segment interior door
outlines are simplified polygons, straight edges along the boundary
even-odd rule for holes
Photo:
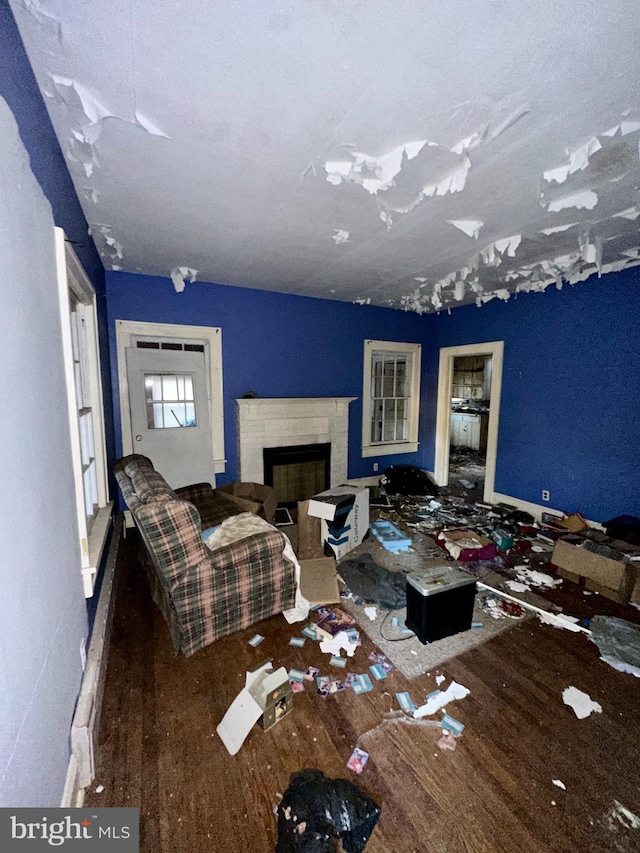
[[[207,389],[204,353],[130,347],[126,349],[127,372],[129,391],[129,404],[134,451],[150,458],[156,468],[173,488],[200,482],[208,482],[215,486],[215,477],[210,416]]]

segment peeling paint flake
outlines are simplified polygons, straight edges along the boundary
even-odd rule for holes
[[[613,215],[615,219],[616,218],[622,218],[630,220],[636,220],[640,215],[640,207],[635,206],[627,209],[618,213]]]
[[[195,282],[198,270],[184,266],[180,266],[173,269],[170,274],[175,289],[178,294],[184,291],[186,284],[185,278],[188,277],[190,282]]]
[[[377,157],[359,152],[353,152],[353,161],[326,161],[325,166],[328,181],[336,186],[345,181],[355,183],[362,186],[368,192],[374,195],[379,191],[388,188],[392,183],[394,179],[401,171],[404,157],[410,160],[416,157],[427,143],[427,139],[400,145],[385,155]]]
[[[579,224],[579,223],[574,222],[562,225],[539,230],[541,234],[550,235],[557,233],[567,230]]]
[[[598,194],[591,190],[586,190],[548,203],[548,212],[556,212],[568,208],[586,209],[590,210],[594,208],[598,202]]]
[[[337,245],[345,243],[349,241],[350,235],[348,231],[341,229],[333,229],[334,233],[330,237]]]
[[[469,236],[478,239],[480,231],[484,224],[482,220],[445,220],[450,224],[462,231]]]
[[[573,151],[569,153],[569,162],[563,165],[547,171],[543,172],[544,179],[549,183],[553,181],[559,184],[565,182],[569,175],[578,171],[586,169],[589,165],[590,159],[596,152],[602,149],[602,145],[596,135],[581,146]]]

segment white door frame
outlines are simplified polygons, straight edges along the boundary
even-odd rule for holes
[[[487,355],[492,357],[492,364],[489,419],[488,427],[484,492],[484,501],[494,502],[495,475],[503,363],[504,341],[491,342],[440,348],[438,386],[434,472],[435,483],[440,486],[448,485],[449,478],[450,414],[455,357]]]
[[[131,339],[136,336],[146,336],[163,338],[190,339],[204,342],[209,356],[208,399],[210,412],[213,459],[216,473],[224,473],[226,461],[224,457],[224,427],[221,328],[210,327],[116,320],[116,344],[123,455],[127,455],[135,452],[129,410],[129,393],[126,363],[126,348],[131,346]]]

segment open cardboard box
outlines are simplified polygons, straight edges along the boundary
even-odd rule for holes
[[[263,484],[250,482],[236,482],[218,487],[215,491],[219,491],[247,512],[251,512],[266,519],[269,523],[273,524],[277,501],[275,493],[272,487]]]
[[[273,672],[272,660],[267,660],[246,673],[245,686],[232,703],[217,728],[218,733],[229,753],[234,756],[241,747],[253,726],[260,720],[262,729],[266,731],[292,710],[292,692],[286,668],[282,667]]]
[[[321,523],[321,540],[324,544],[325,552],[333,555],[336,559],[340,559],[363,541],[369,530],[369,488],[347,485],[341,485],[315,495],[307,502],[306,509],[309,516],[319,518]]]
[[[559,575],[577,583],[583,577],[585,587],[621,603],[628,601],[635,583],[637,571],[636,567],[626,562],[608,558],[579,546],[579,540],[573,541],[563,539],[556,542],[551,561],[558,569]]]

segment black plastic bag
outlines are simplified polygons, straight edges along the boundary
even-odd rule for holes
[[[278,807],[278,841],[274,849],[275,853],[331,853],[334,849],[333,839],[339,838],[345,853],[362,853],[379,817],[380,807],[358,788],[346,779],[329,779],[318,769],[305,769],[291,775],[289,787]]]
[[[411,465],[392,465],[385,469],[380,481],[387,494],[416,495],[430,495],[434,496],[438,494],[438,488],[432,481],[426,471]]]
[[[344,560],[339,563],[339,572],[348,588],[354,595],[368,602],[376,602],[382,609],[391,610],[406,607],[406,575],[402,572],[393,572],[379,565],[370,554],[364,553],[357,558]]]

